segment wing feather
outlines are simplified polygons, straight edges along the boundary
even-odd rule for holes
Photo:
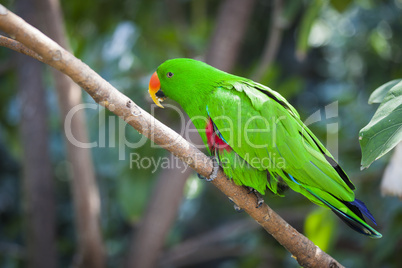
[[[264,86],[248,80],[231,82],[222,82],[208,101],[209,114],[223,137],[237,154],[244,159],[248,159],[249,164],[259,170],[266,170],[272,175],[280,175],[291,187],[297,185],[285,174],[290,174],[298,180],[300,186],[324,190],[336,197],[346,201],[354,201],[353,191],[354,187],[347,176],[339,166],[328,151],[300,119],[299,114],[280,94]],[[300,189],[293,189],[300,192]]]

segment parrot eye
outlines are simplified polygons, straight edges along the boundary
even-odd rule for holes
[[[173,77],[174,74],[172,72],[168,72],[167,75],[168,79],[169,78]]]

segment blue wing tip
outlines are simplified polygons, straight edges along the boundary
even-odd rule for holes
[[[360,233],[368,236],[372,238],[380,238],[383,236],[378,232],[367,224],[363,224],[352,217],[338,209],[326,201],[315,194],[310,190],[306,188],[307,191],[330,208],[334,213],[350,227],[356,231]],[[377,226],[375,219],[366,206],[361,200],[355,199],[354,201],[348,202],[344,201],[344,204],[350,208],[353,212],[357,213],[356,216],[360,217],[364,221],[363,215],[370,219]],[[291,180],[295,183],[300,185],[293,176],[288,173]]]
[[[376,225],[378,225],[377,224],[373,216],[370,212],[366,206],[361,200],[355,199],[354,201],[350,202],[348,202],[352,205],[356,206],[362,213],[365,216],[369,219]]]

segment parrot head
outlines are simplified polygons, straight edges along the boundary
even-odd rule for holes
[[[162,108],[164,108],[161,103],[167,98],[170,98],[177,102],[182,106],[191,103],[196,99],[200,98],[211,92],[212,89],[217,77],[222,77],[228,74],[202,62],[196,60],[185,58],[179,58],[166,61],[159,66],[156,71],[151,77],[149,84],[149,93],[155,104]]]

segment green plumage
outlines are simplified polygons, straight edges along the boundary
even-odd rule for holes
[[[302,194],[316,204],[331,209],[354,229],[372,237],[382,237],[379,233],[367,224],[362,215],[366,212],[350,204],[355,202],[354,187],[345,173],[337,164],[332,156],[315,136],[302,122],[297,111],[278,93],[265,86],[244,78],[226,73],[201,62],[189,59],[176,59],[167,61],[157,68],[157,73],[161,85],[161,89],[165,96],[178,102],[189,116],[200,134],[209,152],[216,155],[226,175],[237,184],[252,187],[263,195],[268,187],[273,193],[278,194],[278,185],[280,178],[293,190]],[[219,136],[232,150],[216,149],[210,151],[206,129],[210,117]],[[170,71],[173,76],[167,75]]]

